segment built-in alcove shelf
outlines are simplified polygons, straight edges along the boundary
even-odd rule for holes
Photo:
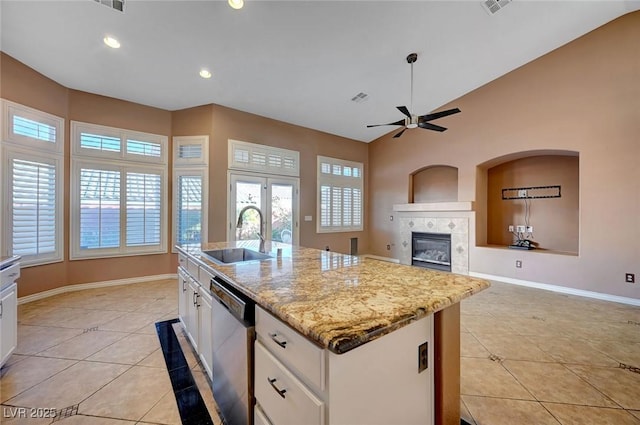
[[[503,245],[476,245],[477,248],[484,248],[500,250],[507,250],[511,251],[532,253],[543,254],[561,255],[568,256],[573,256],[577,257],[579,254],[576,252],[553,250],[542,248],[538,248],[530,250],[521,250],[513,249]]]

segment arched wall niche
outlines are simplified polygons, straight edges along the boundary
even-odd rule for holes
[[[454,202],[458,201],[458,168],[446,165],[432,165],[417,170],[410,174],[409,183],[409,203],[425,203],[448,202]]]
[[[577,255],[579,250],[579,153],[574,151],[556,150],[538,150],[518,152],[490,160],[478,166],[477,193],[477,228],[484,228],[477,231],[477,241],[478,245],[499,246],[509,246],[513,241],[513,236],[508,230],[508,225],[533,225],[532,239],[541,250]],[[502,190],[509,188],[521,188],[557,185],[561,187],[561,194],[560,198],[502,199]]]

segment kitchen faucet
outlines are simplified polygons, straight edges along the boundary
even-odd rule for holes
[[[237,229],[242,228],[243,222],[243,216],[246,211],[250,209],[254,210],[258,213],[260,222],[260,229],[258,235],[260,239],[260,245],[259,250],[261,253],[265,253],[265,249],[264,244],[265,241],[264,232],[263,215],[260,209],[254,205],[248,205],[241,210],[238,217],[237,224]]]

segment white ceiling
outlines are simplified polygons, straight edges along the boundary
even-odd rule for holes
[[[410,68],[405,59],[408,53],[417,52],[419,56],[414,66],[414,114],[425,114],[550,51],[626,13],[640,9],[639,1],[563,1],[515,0],[494,15],[489,15],[479,1],[272,1],[246,0],[243,10],[232,10],[224,0],[178,1],[125,0],[124,14],[90,0],[54,1],[0,0],[1,29],[0,48],[6,53],[66,87],[171,110],[213,103],[366,142],[373,140],[396,127],[365,128],[367,124],[387,123],[404,117],[394,106],[410,104]],[[110,49],[101,42],[106,33],[117,37],[123,45],[119,50]],[[202,66],[212,70],[214,77],[206,81],[197,75]],[[434,122],[451,127],[463,113]],[[363,104],[350,101],[360,91],[370,95]]]

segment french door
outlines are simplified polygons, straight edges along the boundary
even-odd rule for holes
[[[299,179],[286,177],[229,172],[229,184],[227,240],[237,240],[258,239],[258,234],[260,230],[260,221],[258,213],[253,209],[247,209],[243,215],[243,224],[241,228],[237,228],[238,217],[243,208],[252,205],[260,209],[263,215],[264,236],[266,240],[297,244],[299,239],[298,225],[299,219],[299,202],[298,191]]]

